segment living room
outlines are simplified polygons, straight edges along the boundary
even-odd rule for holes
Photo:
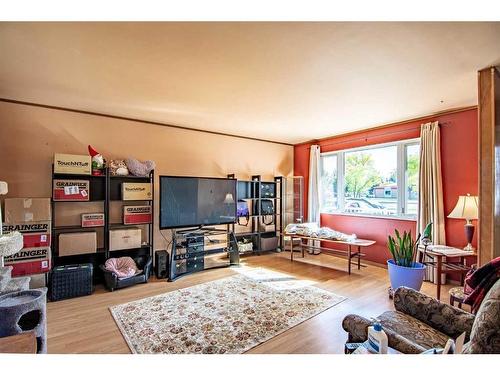
[[[212,354],[223,364],[227,354],[288,354],[274,357],[280,364],[300,354],[334,354],[347,367],[365,358],[365,371],[376,357],[349,354],[390,354],[383,358],[416,358],[391,354],[494,354],[500,354],[500,266],[496,148],[500,83],[500,22],[432,22],[310,22],[198,22],[124,22],[20,22],[21,16],[0,22],[0,50],[5,51],[0,62],[0,203],[0,358],[15,364],[18,353],[29,354],[35,367],[38,359],[69,353],[76,362],[89,353],[97,366],[120,352],[134,364],[138,354]],[[438,366],[451,366],[445,357],[427,356]],[[473,364],[477,356],[460,356]],[[330,356],[320,360],[327,367]]]

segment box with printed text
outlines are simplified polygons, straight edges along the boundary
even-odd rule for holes
[[[141,206],[123,206],[123,224],[147,224],[152,222],[152,206],[143,205]]]
[[[53,182],[53,201],[89,201],[89,194],[90,184],[88,180],[69,180],[55,179]]]
[[[148,200],[152,199],[151,184],[149,183],[127,183],[123,182],[122,185],[122,200]]]
[[[54,156],[54,173],[69,174],[76,174],[91,175],[91,157],[88,155],[81,155],[63,154],[56,153]]]

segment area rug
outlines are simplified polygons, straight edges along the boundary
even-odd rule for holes
[[[307,285],[290,288],[277,288],[267,284],[267,281],[258,281],[243,274],[234,276],[116,306],[109,309],[127,343],[133,353],[159,353],[174,354],[178,353],[231,354],[242,353],[297,325],[346,299],[322,289]],[[275,283],[280,282],[274,277],[270,277],[268,282]],[[290,277],[286,277],[283,281],[290,284]]]

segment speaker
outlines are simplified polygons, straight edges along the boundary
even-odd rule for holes
[[[160,279],[168,278],[169,274],[169,256],[168,252],[164,250],[160,250],[155,252],[155,264],[156,276],[159,280]]]

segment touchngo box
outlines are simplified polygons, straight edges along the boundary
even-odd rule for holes
[[[64,154],[56,153],[54,156],[54,173],[69,174],[76,174],[91,175],[91,157],[88,155],[80,155]]]
[[[152,199],[151,184],[149,183],[122,183],[122,200],[148,200]]]
[[[90,184],[88,180],[77,180],[61,179],[57,179],[53,181],[53,197],[54,201],[89,201],[90,188]]]

